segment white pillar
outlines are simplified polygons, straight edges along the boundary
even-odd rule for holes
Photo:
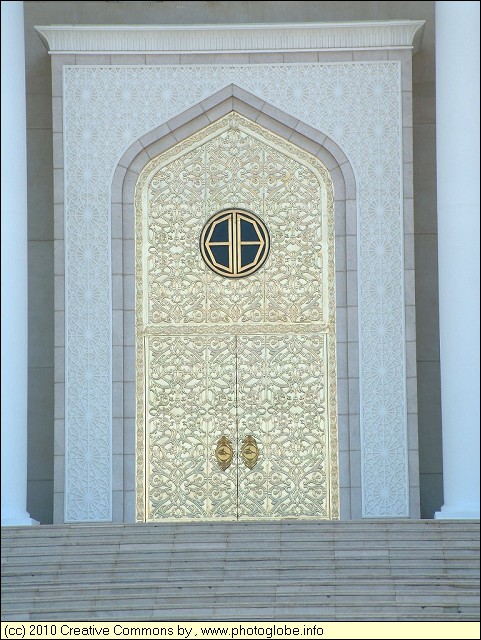
[[[28,292],[27,269],[27,188],[25,67],[23,2],[1,1],[1,154],[2,158],[1,177],[1,304],[2,308],[1,343],[1,525],[24,525],[34,523],[26,511],[27,489],[27,367],[28,323],[27,308]]]
[[[479,219],[480,215],[479,166],[479,39],[480,15],[479,2],[436,1],[436,89],[438,236],[440,340],[444,505],[436,518],[480,518],[479,469],[480,384],[479,373]]]

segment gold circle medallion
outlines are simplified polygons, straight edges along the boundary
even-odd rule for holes
[[[251,212],[240,209],[227,209],[214,214],[203,227],[200,239],[200,248],[203,259],[210,269],[221,276],[233,278],[245,277],[254,273],[263,266],[268,256],[270,245],[269,233],[265,224],[259,217]]]

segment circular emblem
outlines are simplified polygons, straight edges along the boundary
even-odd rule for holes
[[[227,277],[236,278],[248,276],[256,272],[264,263],[268,256],[270,243],[268,231],[262,220],[253,213],[239,209],[229,209],[218,212],[210,218],[203,228],[200,239],[200,250],[205,263],[217,274]]]

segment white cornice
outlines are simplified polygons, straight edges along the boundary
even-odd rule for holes
[[[35,27],[50,53],[203,53],[321,51],[409,48],[417,51],[420,47],[425,21],[393,21],[325,23],[205,25],[56,25]]]

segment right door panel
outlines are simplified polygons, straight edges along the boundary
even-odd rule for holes
[[[251,336],[237,336],[237,390],[239,477],[238,519],[277,518],[328,518],[330,511],[329,462],[327,454],[329,450],[327,356],[327,333],[305,335],[287,334]],[[243,444],[250,435],[259,449],[258,460],[251,470],[243,461],[241,454]]]

